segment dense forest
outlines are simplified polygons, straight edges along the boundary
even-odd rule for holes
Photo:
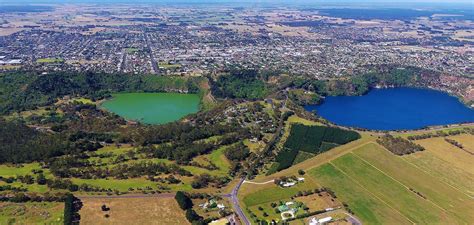
[[[10,162],[13,163],[20,163],[45,160],[66,154],[74,154],[86,151],[96,150],[102,146],[96,142],[87,141],[79,138],[73,141],[71,141],[67,135],[46,133],[38,131],[23,124],[16,122],[8,122],[2,119],[0,119],[0,147],[0,163]]]
[[[258,74],[260,73],[256,70],[234,70],[236,69],[230,71],[229,75],[223,75],[219,77],[216,81],[212,82],[212,90],[213,94],[219,97],[225,98],[229,98],[252,99],[250,100],[260,99],[264,98],[268,93],[268,88],[267,86],[261,77],[265,75]]]

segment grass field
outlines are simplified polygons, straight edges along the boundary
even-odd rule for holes
[[[11,165],[0,165],[0,176],[6,177],[13,176],[23,175],[22,176],[29,174],[33,171],[32,170],[38,169],[37,170],[41,169],[39,163],[31,163],[29,164],[24,164],[16,166]]]
[[[274,202],[280,200],[284,199],[288,199],[300,191],[314,190],[316,188],[321,187],[310,177],[305,175],[305,182],[301,183],[289,188],[282,188],[276,185],[272,182],[265,184],[258,184],[244,183],[239,191],[239,195],[243,196],[243,201],[245,205],[249,207],[261,204]]]
[[[160,63],[157,65],[161,68],[166,69],[177,69],[181,67],[181,65],[179,64],[174,64],[164,63]]]
[[[83,206],[79,213],[81,216],[81,224],[122,224],[126,225],[133,224],[154,224],[158,225],[181,224],[189,224],[184,215],[184,213],[178,205],[174,198],[147,197],[145,198],[92,198],[82,198]],[[107,212],[103,212],[100,207],[105,204],[111,210]],[[109,218],[105,218],[105,214],[109,214]]]
[[[137,52],[140,50],[137,48],[126,48],[124,49],[127,53],[132,54]]]
[[[321,184],[332,189],[341,201],[346,202],[355,214],[363,223],[372,224],[410,224],[412,223],[394,209],[390,207],[380,199],[373,195],[362,186],[359,185],[345,175],[331,164],[325,164],[317,168],[310,170],[309,174],[316,178]]]
[[[333,161],[333,165],[343,173],[358,184],[362,186],[372,194],[400,212],[406,218],[415,223],[422,224],[446,224],[447,221],[442,221],[439,216],[443,211],[418,196],[390,177],[372,167],[352,154],[348,154]]]
[[[450,137],[448,138],[455,140],[463,145],[465,149],[466,150],[470,152],[474,153],[474,139],[473,135],[465,134],[461,134],[463,135],[459,135]]]
[[[467,172],[451,164],[436,156],[426,149],[425,151],[401,157],[405,160],[420,169],[459,190],[469,196],[474,197],[474,176]]]
[[[41,59],[37,59],[36,62],[39,63],[59,63],[64,62],[64,59],[60,58],[39,58]]]
[[[32,203],[20,203],[0,202],[0,224],[52,224],[63,224],[64,203],[52,203],[48,202]]]
[[[450,165],[445,159],[437,158],[441,155],[438,149],[432,150],[432,146],[425,151],[401,157],[392,154],[375,143],[366,143],[323,165],[308,171],[320,185],[331,188],[336,194],[340,200],[349,204],[349,206],[362,221],[369,224],[404,224],[408,223],[427,224],[468,224],[474,220],[474,204],[468,190],[472,190],[473,180],[469,173],[455,166]],[[460,151],[453,155],[446,153],[445,158],[453,160]],[[433,155],[432,151],[436,151]]]
[[[453,187],[431,175],[419,169],[413,165],[407,162],[400,157],[395,157],[389,152],[374,144],[370,144],[354,151],[355,155],[366,163],[379,170],[383,173],[399,182],[399,184],[417,191],[427,198],[429,202],[437,207],[449,212],[450,216],[456,219],[458,223],[467,223],[470,221],[474,221],[474,215],[471,215],[474,210],[474,203],[470,197],[466,195],[459,190]]]
[[[442,159],[448,163],[452,166],[459,168],[471,174],[471,176],[474,176],[474,157],[468,153],[450,144],[443,139],[445,138],[431,138],[427,139],[421,140],[415,142],[423,146],[428,151],[438,158]]]

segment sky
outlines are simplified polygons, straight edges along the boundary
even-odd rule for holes
[[[439,6],[448,5],[464,5],[464,7],[471,7],[474,11],[474,0],[0,0],[0,5],[13,4],[29,4],[42,3],[40,4],[51,3],[96,3],[129,3],[133,4],[142,3],[155,3],[178,4],[184,4],[188,3],[197,4],[204,4],[209,3],[214,4],[218,3],[237,4],[260,4],[273,5],[271,4],[280,5],[345,5],[358,6],[356,5],[365,6],[378,6],[397,7],[395,6],[405,7],[413,5],[424,5],[428,6],[433,5]]]

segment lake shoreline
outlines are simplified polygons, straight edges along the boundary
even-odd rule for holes
[[[430,129],[430,127],[437,127],[451,125],[461,125],[474,123],[473,109],[460,101],[458,97],[439,90],[425,87],[382,87],[372,88],[366,93],[362,95],[346,96],[329,96],[325,98],[318,104],[304,106],[305,110],[309,112],[316,110],[316,115],[323,118],[329,122],[338,126],[346,127],[361,130],[379,131],[383,132],[392,131],[412,131]],[[399,110],[398,114],[386,109],[387,111],[377,115],[377,111],[383,111],[383,107],[396,106],[396,110]],[[399,124],[390,119],[384,120],[386,112],[395,118],[400,118]],[[353,111],[351,115],[337,115],[341,112]],[[435,97],[442,100],[443,106],[438,106]],[[330,104],[343,104],[341,106],[333,105],[330,106],[326,105],[329,98]],[[399,97],[389,95],[401,95],[404,99],[391,99]],[[363,102],[363,99],[375,101],[374,103]],[[421,109],[417,109],[417,105],[428,108],[425,110]],[[404,105],[406,101],[411,102],[416,105]],[[358,106],[354,101],[359,101],[361,105]],[[358,114],[365,110],[366,115]],[[447,106],[455,109],[443,109]],[[422,95],[424,99],[415,96],[418,95]],[[327,107],[335,107],[334,110]],[[414,94],[415,98],[409,95]],[[449,110],[455,111],[452,114]],[[376,97],[377,93],[381,97]],[[457,102],[453,102],[455,98]],[[376,108],[374,104],[379,106]],[[425,116],[417,116],[419,114]],[[340,102],[335,103],[333,101]]]
[[[131,93],[114,93],[111,98],[106,99],[98,104],[100,108],[107,111],[115,114],[123,118],[130,123],[140,123],[150,125],[159,125],[180,120],[190,114],[197,113],[200,109],[201,99],[198,94],[170,93],[164,93],[160,92],[156,93],[150,93],[135,92]]]

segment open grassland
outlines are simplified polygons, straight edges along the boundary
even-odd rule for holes
[[[471,174],[471,176],[474,176],[474,157],[468,153],[452,145],[444,140],[444,138],[431,138],[427,139],[415,141],[415,143],[422,145],[424,148],[435,156],[442,159],[448,163],[452,166],[459,168]]]
[[[32,172],[32,170],[37,170],[41,169],[41,166],[38,164],[40,163],[32,163],[28,164],[24,164],[15,166],[11,165],[0,165],[0,176],[4,177],[13,176],[19,176],[19,175],[23,176]]]
[[[369,144],[354,151],[356,157],[374,169],[388,176],[407,189],[411,189],[421,194],[429,202],[433,205],[439,208],[459,223],[467,223],[474,220],[474,215],[470,212],[474,212],[474,202],[471,198],[452,186],[421,170],[399,157],[395,156],[381,147],[375,144]]]
[[[447,162],[434,156],[429,150],[402,157],[393,155],[382,147],[374,143],[366,143],[323,165],[309,170],[308,173],[313,176],[320,185],[331,188],[342,202],[346,202],[349,206],[362,221],[369,224],[404,224],[408,223],[427,224],[468,224],[473,220],[474,203],[466,190],[472,189],[473,182],[466,172],[458,168],[450,166]],[[464,178],[468,180],[457,181]],[[453,174],[456,178],[449,177]],[[445,167],[437,167],[442,164]]]
[[[72,183],[79,185],[83,184],[87,184],[98,187],[107,189],[116,190],[123,192],[128,191],[137,191],[138,189],[142,189],[153,188],[155,191],[160,184],[165,188],[171,190],[179,190],[188,191],[192,189],[190,183],[190,179],[189,182],[184,182],[184,184],[173,184],[175,185],[167,184],[163,184],[155,182],[150,181],[144,178],[115,179],[84,179],[72,178]]]
[[[64,203],[52,203],[48,202],[30,203],[20,203],[0,202],[0,224],[52,224],[63,224]]]
[[[466,134],[460,134],[462,135],[453,136],[448,138],[455,140],[460,143],[462,144],[465,149],[466,150],[472,153],[474,153],[474,135]]]
[[[60,58],[39,58],[41,59],[37,59],[36,62],[39,63],[59,63],[64,62],[64,59]]]
[[[339,170],[359,185],[363,186],[366,190],[392,207],[396,209],[405,217],[414,223],[423,224],[444,224],[454,221],[446,221],[438,215],[445,214],[442,210],[412,192],[392,178],[372,167],[352,154],[348,154],[333,161],[333,165]]]
[[[221,174],[226,175],[229,173],[230,168],[230,164],[229,160],[225,157],[224,152],[226,148],[225,146],[220,148],[219,149],[214,151],[210,154],[209,155],[209,159],[212,163],[218,167]]]
[[[355,214],[363,223],[372,224],[412,224],[409,220],[403,216],[396,210],[371,193],[362,186],[358,184],[333,166],[332,164],[325,164],[321,166],[310,170],[309,174],[318,180],[323,186],[331,188],[336,194],[341,201],[346,202]]]
[[[401,157],[403,159],[420,169],[457,189],[461,191],[472,198],[474,198],[474,176],[471,174],[463,170],[436,156],[426,149],[425,151],[412,154]]]
[[[146,197],[142,198],[82,198],[83,206],[79,213],[81,216],[81,224],[122,224],[126,225],[135,224],[154,224],[158,225],[181,224],[189,224],[184,215],[184,213],[178,205],[175,199],[171,197]],[[110,210],[106,212],[101,210],[101,206],[105,204]],[[108,219],[104,216],[108,214]]]
[[[245,206],[249,207],[261,204],[274,202],[285,199],[288,199],[295,195],[300,191],[313,190],[320,187],[315,181],[315,180],[308,176],[303,176],[305,177],[305,181],[296,185],[292,187],[287,188],[283,188],[276,185],[272,181],[264,184],[260,184],[244,183],[241,188],[238,195],[242,197]]]

